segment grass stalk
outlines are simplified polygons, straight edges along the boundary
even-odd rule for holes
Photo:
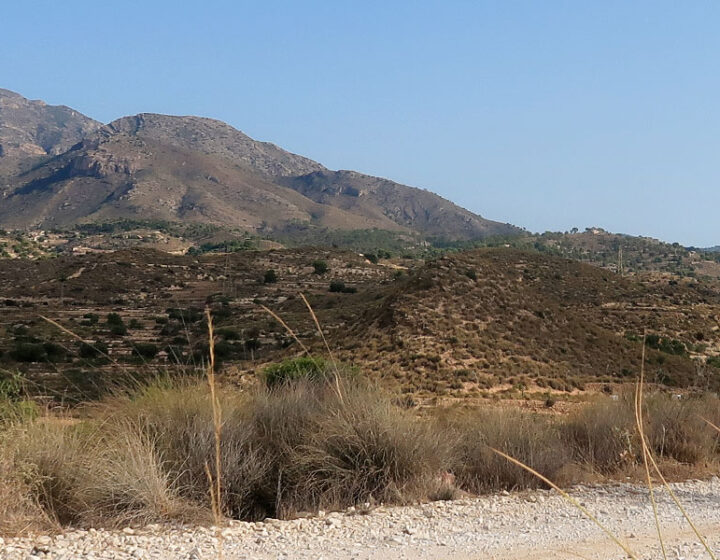
[[[215,371],[214,332],[211,310],[207,306],[206,313],[209,342],[209,361],[207,369],[207,380],[210,392],[215,449],[215,477],[211,472],[209,466],[206,461],[205,468],[210,486],[211,506],[214,519],[218,534],[218,558],[223,559],[223,546],[221,526],[223,522],[222,499],[222,457],[221,452],[222,430],[222,410],[217,391]]]
[[[645,335],[643,341],[642,360],[640,376],[637,386],[636,397],[636,418],[637,426],[641,440],[644,462],[649,459],[655,471],[659,478],[683,516],[708,554],[713,560],[717,560],[715,555],[697,528],[668,483],[661,471],[648,445],[644,430],[642,418],[642,396],[644,380],[645,348]],[[658,517],[650,479],[649,468],[647,474],[647,479],[650,490],[654,513],[663,553],[665,556],[665,548],[662,540]]]
[[[654,519],[661,549],[664,560],[667,560],[667,554],[658,515],[658,510],[651,475],[648,458],[649,451],[647,447],[642,416],[642,407],[646,345],[646,331],[643,335],[643,340],[641,364],[640,374],[635,393],[635,414],[636,426],[642,442],[642,447],[643,461],[646,477],[646,483],[648,487],[652,506]]]
[[[676,495],[662,473],[653,456],[648,450],[648,456],[655,471],[662,482],[663,485],[667,490],[673,501],[680,511],[683,516],[690,526],[698,539],[708,554],[713,560],[717,560],[715,555],[680,502]],[[645,442],[644,444],[647,449],[647,445]]]
[[[322,339],[331,361],[334,370],[335,382],[335,386],[340,402],[344,403],[343,393],[341,389],[340,380],[340,376],[336,361],[325,337],[318,319],[312,307],[306,298],[301,292],[300,296],[308,309],[311,316]]]

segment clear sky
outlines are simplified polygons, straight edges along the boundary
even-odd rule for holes
[[[484,216],[541,231],[596,225],[611,230],[701,246],[720,244],[720,3],[715,1],[437,1],[181,1],[21,1],[5,1],[0,12],[0,86],[30,97],[71,106],[103,122],[138,112],[203,115],[221,119],[258,139],[270,141],[336,169],[353,169],[433,190]]]

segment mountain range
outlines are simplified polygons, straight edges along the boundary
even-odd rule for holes
[[[23,229],[67,227],[85,223],[106,223],[123,219],[214,224],[265,234],[282,232],[300,226],[332,230],[378,229],[425,238],[469,240],[518,234],[524,231],[514,226],[485,219],[433,193],[353,171],[333,171],[312,160],[284,150],[271,143],[257,141],[225,123],[208,118],[146,114],[124,117],[104,125],[70,108],[27,99],[14,92],[0,89],[0,229]]]

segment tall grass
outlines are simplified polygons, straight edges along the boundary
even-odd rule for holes
[[[571,463],[573,450],[563,442],[562,426],[560,422],[552,418],[515,410],[490,410],[471,411],[449,422],[448,427],[457,437],[454,471],[462,488],[472,492],[485,492],[500,489],[530,488],[544,485],[537,478],[521,469],[509,468],[507,461],[494,453],[492,449],[499,449],[527,464],[531,465],[546,476],[557,480],[563,477],[563,472]]]

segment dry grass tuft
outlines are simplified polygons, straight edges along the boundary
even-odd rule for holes
[[[166,379],[130,392],[120,393],[85,410],[83,421],[49,417],[29,418],[6,427],[0,445],[3,474],[0,497],[3,531],[20,530],[25,526],[113,526],[170,519],[218,523],[218,514],[247,520],[293,516],[300,512],[370,503],[396,504],[453,497],[460,491],[476,492],[537,487],[551,480],[560,485],[581,481],[588,471],[620,477],[643,464],[641,440],[633,429],[634,403],[626,398],[594,404],[569,417],[541,415],[514,410],[487,409],[418,416],[416,411],[395,404],[394,397],[356,374],[342,379],[342,397],[338,394],[334,376],[306,377],[246,393],[189,379],[171,382]],[[701,418],[717,422],[717,397],[678,399],[655,393],[642,402],[644,432],[651,452],[666,465],[686,461],[699,468],[718,464],[717,432]],[[494,449],[521,462],[545,478],[540,478],[495,453]],[[213,507],[208,506],[208,469],[217,501]],[[221,438],[217,439],[218,410],[222,410]],[[215,472],[223,473],[221,491],[217,491]]]
[[[119,422],[114,425],[100,425],[101,429],[94,429],[84,425],[71,425],[50,420],[16,428],[12,441],[5,445],[14,466],[12,475],[18,488],[24,488],[28,503],[37,504],[55,524],[85,526],[98,524],[115,526],[164,519],[185,518],[197,518],[197,509],[180,497],[163,465],[163,461],[151,438],[136,425]]]

